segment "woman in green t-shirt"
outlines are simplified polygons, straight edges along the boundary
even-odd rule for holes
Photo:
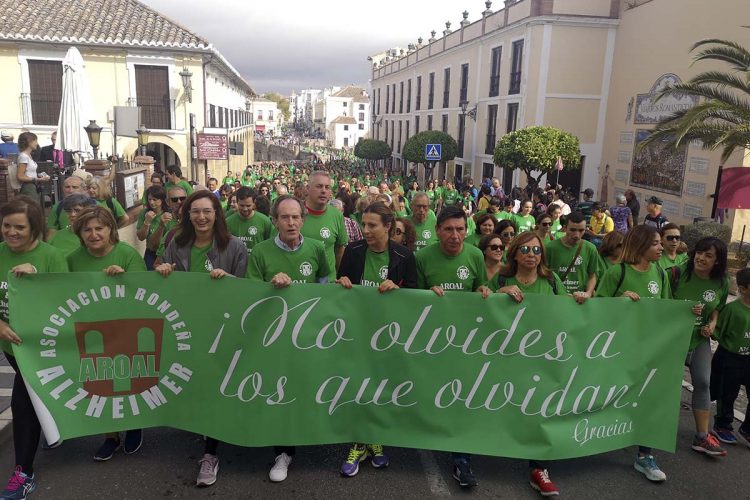
[[[125,272],[146,271],[145,263],[138,252],[126,243],[120,242],[115,219],[109,210],[100,206],[94,206],[83,211],[78,215],[73,225],[73,230],[83,245],[69,254],[67,258],[69,270],[73,272],[103,272],[112,277]],[[115,452],[123,445],[118,432],[108,434],[94,456],[94,461],[106,461],[112,458]],[[132,454],[138,451],[142,444],[142,429],[132,429],[125,432],[124,449],[125,454]]]
[[[536,221],[533,215],[531,215],[532,207],[532,202],[528,200],[522,202],[519,213],[514,215],[514,221],[518,231],[520,233],[528,231],[533,231]]]
[[[168,214],[171,221],[171,215],[169,212],[166,197],[166,192],[162,186],[152,185],[147,189],[145,194],[147,202],[145,208],[139,215],[136,226],[137,231],[136,234],[140,242],[141,241],[147,240],[147,246],[143,257],[147,270],[153,270],[158,248],[160,243],[160,238],[153,237],[160,226],[166,224],[165,215]]]
[[[623,244],[625,239],[624,234],[618,231],[613,231],[608,233],[602,238],[602,242],[598,250],[600,261],[599,271],[597,275],[598,281],[601,281],[603,274],[611,267],[619,263],[622,252]]]
[[[596,297],[628,297],[635,302],[642,298],[665,299],[671,298],[671,288],[667,274],[657,263],[662,255],[662,243],[660,235],[655,227],[647,225],[638,225],[628,232],[625,238],[620,265],[611,266],[604,274],[597,288]],[[639,446],[639,450],[633,467],[652,482],[662,482],[666,480],[666,476],[657,465],[649,447]],[[694,314],[700,314],[700,311],[694,308]]]
[[[518,235],[507,249],[507,264],[490,282],[489,287],[498,293],[508,294],[515,302],[519,303],[523,301],[525,294],[558,295],[567,295],[567,291],[559,277],[548,268],[544,253],[544,245],[538,236],[533,232],[526,232]],[[530,485],[544,496],[559,495],[559,490],[549,477],[547,464],[533,460],[529,460]]]
[[[186,199],[181,208],[181,219],[175,237],[169,244],[162,258],[162,263],[154,269],[166,278],[174,271],[202,273],[209,274],[211,279],[220,279],[226,276],[244,277],[247,269],[247,248],[243,242],[230,234],[220,202],[212,192],[205,190],[195,192]],[[200,468],[196,483],[199,486],[208,486],[216,483],[219,460],[217,454],[218,440],[207,435],[205,445],[204,455],[199,462]]]
[[[503,260],[504,246],[501,238],[496,234],[481,236],[478,246],[479,249],[483,252],[488,282],[491,282],[499,272],[503,264]]]
[[[658,262],[659,265],[666,271],[673,267],[678,266],[688,261],[688,257],[687,253],[679,253],[681,245],[681,234],[679,226],[673,223],[667,223],[659,231],[662,239],[662,243],[664,250]]]
[[[550,215],[545,212],[540,215],[536,218],[535,231],[540,240],[543,244],[553,240],[554,238],[551,233],[551,228],[553,223]]]
[[[3,241],[0,245],[0,279],[4,285],[0,287],[0,339],[6,357],[15,372],[11,402],[13,429],[13,439],[15,454],[15,469],[6,487],[0,496],[4,498],[25,498],[25,493],[36,488],[33,465],[41,434],[41,427],[22,376],[11,350],[11,344],[20,345],[22,340],[11,328],[8,323],[9,317],[7,302],[7,275],[12,272],[17,278],[26,274],[52,272],[67,272],[67,267],[63,254],[57,249],[42,241],[45,228],[44,217],[38,200],[20,195],[0,207],[0,217]]]
[[[355,285],[377,288],[380,293],[384,293],[401,288],[417,288],[417,269],[414,254],[405,247],[397,244],[389,238],[396,227],[394,212],[384,204],[377,202],[368,206],[363,212],[363,239],[351,243],[345,248],[338,271],[336,283],[349,290]],[[374,468],[383,468],[389,466],[389,459],[380,444],[353,443],[343,464],[340,471],[343,476],[352,477],[358,473],[360,462],[370,457]]]
[[[97,204],[110,210],[117,221],[118,227],[122,227],[130,220],[121,204],[113,197],[111,187],[104,177],[91,177],[86,183],[87,190],[90,196],[96,200]]]
[[[494,231],[497,224],[497,221],[493,215],[486,213],[477,218],[474,232],[466,235],[468,236],[464,239],[466,244],[470,244],[474,246],[478,246],[481,238],[487,235],[493,234]]]
[[[703,305],[700,320],[694,327],[686,363],[689,367],[693,386],[692,407],[696,429],[691,447],[695,451],[712,456],[723,456],[727,453],[721,446],[718,439],[709,432],[711,402],[710,391],[710,384],[712,361],[712,352],[709,340],[715,331],[720,312],[727,303],[729,284],[726,276],[728,251],[725,243],[715,237],[707,237],[698,241],[693,250],[689,253],[687,262],[669,270],[673,287],[672,291],[674,299],[696,301]],[[714,430],[718,437],[722,439],[721,430],[716,426]]]

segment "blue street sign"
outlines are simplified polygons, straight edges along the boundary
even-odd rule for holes
[[[440,161],[442,156],[441,153],[441,144],[426,144],[425,149],[425,159],[428,161]]]

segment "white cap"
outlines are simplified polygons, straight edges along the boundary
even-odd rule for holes
[[[4,130],[0,131],[0,137],[3,138],[13,138],[13,134],[9,133],[7,130]]]

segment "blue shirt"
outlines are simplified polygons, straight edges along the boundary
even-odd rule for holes
[[[19,154],[18,144],[11,142],[8,143],[4,142],[0,144],[0,158],[7,158],[11,154]]]

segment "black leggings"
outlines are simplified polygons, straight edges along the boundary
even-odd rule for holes
[[[23,472],[29,475],[33,474],[33,465],[41,434],[41,427],[16,361],[12,355],[5,353],[6,358],[14,369],[16,373],[14,379],[11,406],[13,417],[13,435],[16,465],[21,467]]]

